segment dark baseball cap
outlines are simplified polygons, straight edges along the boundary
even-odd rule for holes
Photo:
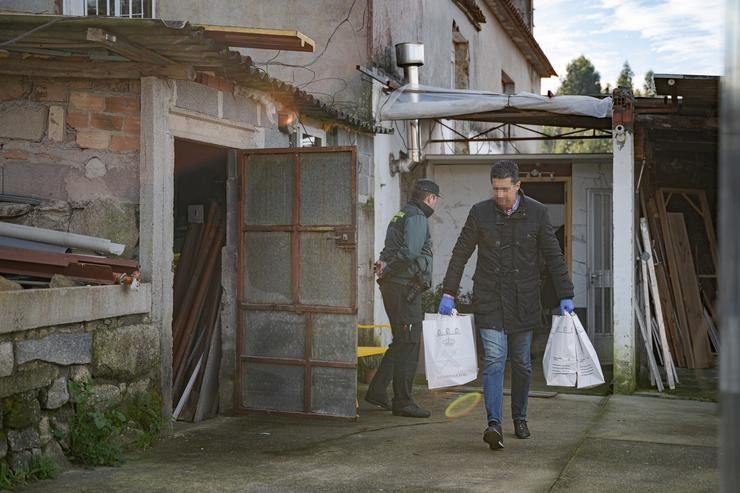
[[[415,182],[415,189],[420,191],[427,192],[431,193],[437,196],[441,196],[439,187],[434,181],[427,179],[420,179]]]

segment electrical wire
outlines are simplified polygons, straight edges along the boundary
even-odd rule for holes
[[[5,46],[11,45],[32,34],[38,31],[48,27],[54,24],[63,20],[66,20],[65,17],[55,17],[55,18],[41,25],[36,27],[9,40],[0,43],[0,47]]]

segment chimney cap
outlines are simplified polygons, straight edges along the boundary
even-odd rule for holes
[[[400,43],[395,45],[396,51],[396,62],[398,67],[416,66],[420,66],[424,65],[424,45],[421,43]]]

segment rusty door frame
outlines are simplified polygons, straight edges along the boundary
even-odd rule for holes
[[[337,233],[342,237],[342,232],[349,233],[345,228],[351,226],[353,237],[347,238],[353,249],[351,273],[357,274],[357,229],[356,150],[355,146],[338,147],[283,148],[245,150],[239,151],[238,180],[239,186],[238,205],[237,304],[236,371],[235,377],[234,408],[237,412],[249,412],[306,416],[337,417],[310,412],[312,397],[312,367],[326,367],[356,369],[356,362],[350,363],[312,359],[313,319],[315,313],[338,314],[357,314],[357,285],[356,278],[351,279],[351,307],[332,307],[320,305],[304,305],[299,303],[300,283],[300,232]],[[351,201],[352,225],[321,225],[305,226],[300,223],[300,199],[301,155],[314,153],[349,153],[351,157]],[[286,226],[245,225],[244,218],[246,195],[246,161],[249,155],[276,155],[293,153],[292,225]],[[292,303],[246,303],[243,280],[245,269],[244,246],[246,236],[250,231],[265,232],[287,232],[291,234],[291,293]],[[242,368],[243,361],[300,366],[304,367],[304,399],[302,412],[283,411],[248,408],[243,405]],[[252,356],[243,355],[244,314],[247,310],[292,312],[305,315],[305,341],[303,358]]]

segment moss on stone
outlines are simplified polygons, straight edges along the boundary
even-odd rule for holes
[[[38,425],[41,417],[41,408],[35,392],[28,392],[14,395],[3,400],[2,405],[5,427],[15,429],[21,429]]]

